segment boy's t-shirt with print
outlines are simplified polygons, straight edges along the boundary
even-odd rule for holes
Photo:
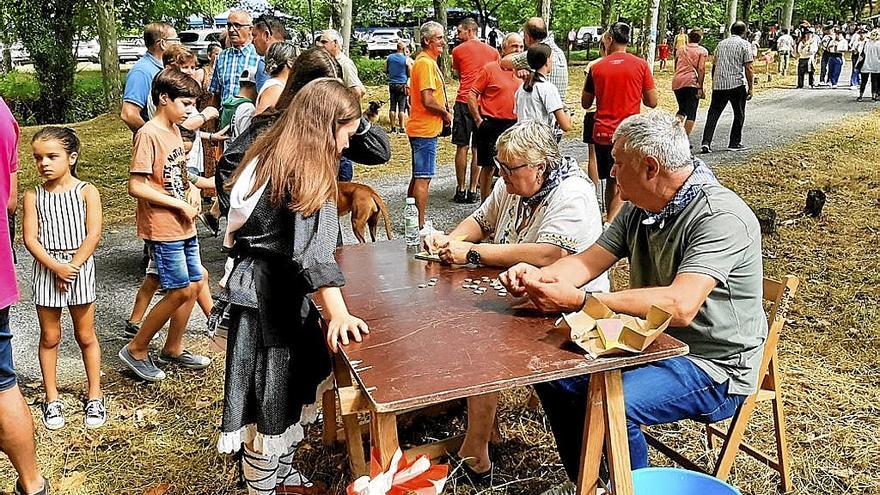
[[[171,130],[162,129],[153,121],[149,121],[136,133],[130,173],[147,175],[152,186],[166,194],[186,202],[189,185],[186,168],[186,157],[180,132],[176,126]],[[139,199],[137,210],[137,232],[139,237],[146,240],[164,242],[184,240],[196,236],[196,231],[193,219],[187,218],[182,212]]]

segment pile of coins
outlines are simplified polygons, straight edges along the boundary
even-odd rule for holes
[[[484,283],[496,291],[496,295],[503,297],[507,296],[507,291],[498,279],[492,279],[489,277],[482,277],[479,279],[465,278],[462,287],[463,289],[472,290],[474,294],[481,295],[489,290],[487,287],[483,285]]]

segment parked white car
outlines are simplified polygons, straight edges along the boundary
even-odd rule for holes
[[[136,61],[146,54],[146,49],[143,38],[139,36],[131,36],[120,38],[117,43],[117,53],[120,64],[121,63]]]
[[[212,28],[213,29],[200,29],[184,31],[179,33],[181,43],[191,49],[196,55],[199,63],[204,63],[208,61],[207,52],[207,48],[210,43],[220,43],[220,36],[224,30]]]
[[[89,40],[82,40],[77,43],[76,50],[76,57],[77,61],[85,61],[95,63],[99,63],[100,59],[99,57],[100,49],[99,43],[97,39],[93,39]]]
[[[374,30],[370,35],[367,41],[367,53],[368,57],[387,55],[397,50],[397,45],[400,40],[412,48],[412,40],[405,36],[400,29],[387,28],[380,28]]]
[[[16,42],[10,45],[0,45],[0,49],[4,50],[9,49],[11,61],[13,65],[23,65],[30,62],[30,54],[21,42]]]

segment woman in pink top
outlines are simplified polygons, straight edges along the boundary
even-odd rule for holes
[[[679,106],[676,116],[685,121],[685,129],[688,135],[692,132],[700,99],[705,97],[703,88],[708,51],[699,44],[702,38],[702,30],[693,28],[688,34],[688,42],[684,49],[675,50],[675,72],[672,82],[672,88]]]

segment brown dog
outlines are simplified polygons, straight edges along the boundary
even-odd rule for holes
[[[369,186],[350,182],[338,182],[338,196],[337,200],[338,214],[341,217],[351,212],[351,221],[354,234],[360,243],[365,243],[364,228],[369,225],[370,234],[372,241],[376,241],[377,228],[380,215],[384,218],[386,233],[389,240],[393,238],[390,218],[382,198]]]

